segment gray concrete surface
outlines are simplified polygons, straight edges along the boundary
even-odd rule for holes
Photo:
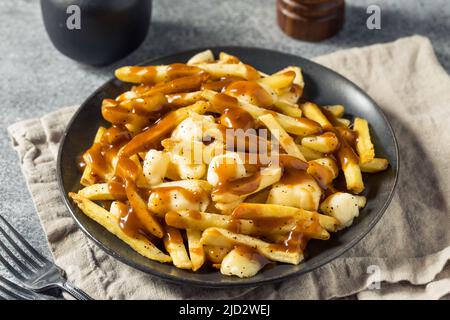
[[[5,216],[39,249],[48,253],[48,249],[14,151],[11,146],[6,130],[9,125],[17,121],[33,117],[38,117],[63,106],[79,104],[97,87],[110,77],[115,67],[125,64],[137,63],[146,59],[197,47],[224,45],[258,46],[311,57],[341,49],[388,41],[414,34],[424,35],[431,39],[439,60],[446,70],[450,72],[450,1],[446,0],[384,0],[347,0],[347,21],[344,28],[336,37],[317,44],[296,41],[285,36],[279,29],[275,20],[275,0],[154,0],[152,24],[148,35],[143,45],[128,57],[110,66],[99,68],[89,67],[73,61],[60,54],[51,44],[44,29],[38,0],[1,0],[0,5],[0,164],[0,213]],[[366,8],[371,4],[378,4],[382,10],[382,29],[370,31],[366,27]]]

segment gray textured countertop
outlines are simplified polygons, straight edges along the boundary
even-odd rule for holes
[[[402,0],[376,1],[382,9],[382,29],[370,31],[366,27],[366,7],[374,2],[370,0],[347,0],[346,23],[344,28],[336,37],[317,44],[306,43],[290,39],[279,30],[275,20],[275,0],[242,0],[238,1],[206,0],[176,0],[154,1],[152,24],[148,35],[143,45],[128,57],[110,66],[98,68],[82,65],[63,56],[50,43],[42,23],[39,0],[2,0],[0,4],[0,17],[2,24],[0,31],[0,99],[2,114],[0,121],[0,213],[8,218],[38,248],[48,253],[48,249],[20,168],[17,155],[11,146],[6,130],[9,125],[20,120],[40,116],[64,106],[80,104],[96,88],[113,75],[113,70],[119,65],[137,63],[146,59],[197,47],[223,45],[254,46],[278,50],[304,56],[308,58],[346,48],[388,41],[414,34],[424,35],[431,39],[439,60],[446,70],[450,72],[450,2],[446,0],[420,1]]]

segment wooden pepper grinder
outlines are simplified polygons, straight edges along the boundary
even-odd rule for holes
[[[345,0],[277,0],[277,18],[280,28],[288,35],[299,40],[312,41],[320,41],[331,37],[341,30],[345,19]]]

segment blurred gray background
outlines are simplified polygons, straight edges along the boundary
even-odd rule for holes
[[[303,56],[308,58],[342,49],[390,41],[406,36],[417,34],[430,37],[439,60],[446,70],[450,73],[450,0],[387,0],[383,1],[347,0],[346,23],[343,30],[335,37],[320,43],[307,43],[294,40],[281,33],[275,18],[275,0],[154,0],[152,22],[147,38],[142,46],[126,58],[106,67],[96,68],[80,64],[60,54],[49,41],[42,22],[39,1],[35,0],[0,0],[0,106],[1,110],[0,130],[0,214],[5,216],[39,249],[49,254],[46,242],[20,169],[17,155],[12,148],[6,130],[9,125],[20,120],[40,116],[64,106],[81,104],[90,93],[113,75],[113,70],[120,65],[138,63],[143,60],[198,47],[219,46],[254,46],[273,49]],[[382,12],[381,30],[367,30],[366,25],[366,8],[372,4],[380,5]]]

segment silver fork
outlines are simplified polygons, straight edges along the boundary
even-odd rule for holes
[[[0,300],[7,300],[11,299],[18,300],[35,300],[52,299],[56,299],[55,297],[38,294],[28,289],[22,287],[5,278],[0,275]]]
[[[47,259],[38,252],[10,225],[2,215],[0,215],[0,220],[6,228],[3,228],[0,224],[0,233],[10,244],[14,248],[15,254],[0,240],[0,247],[4,253],[8,256],[11,262],[8,262],[6,257],[0,252],[0,262],[27,288],[35,292],[43,292],[55,288],[59,288],[78,300],[92,300],[92,298],[80,289],[71,284],[66,278],[63,270]],[[22,249],[24,247],[26,251]]]

